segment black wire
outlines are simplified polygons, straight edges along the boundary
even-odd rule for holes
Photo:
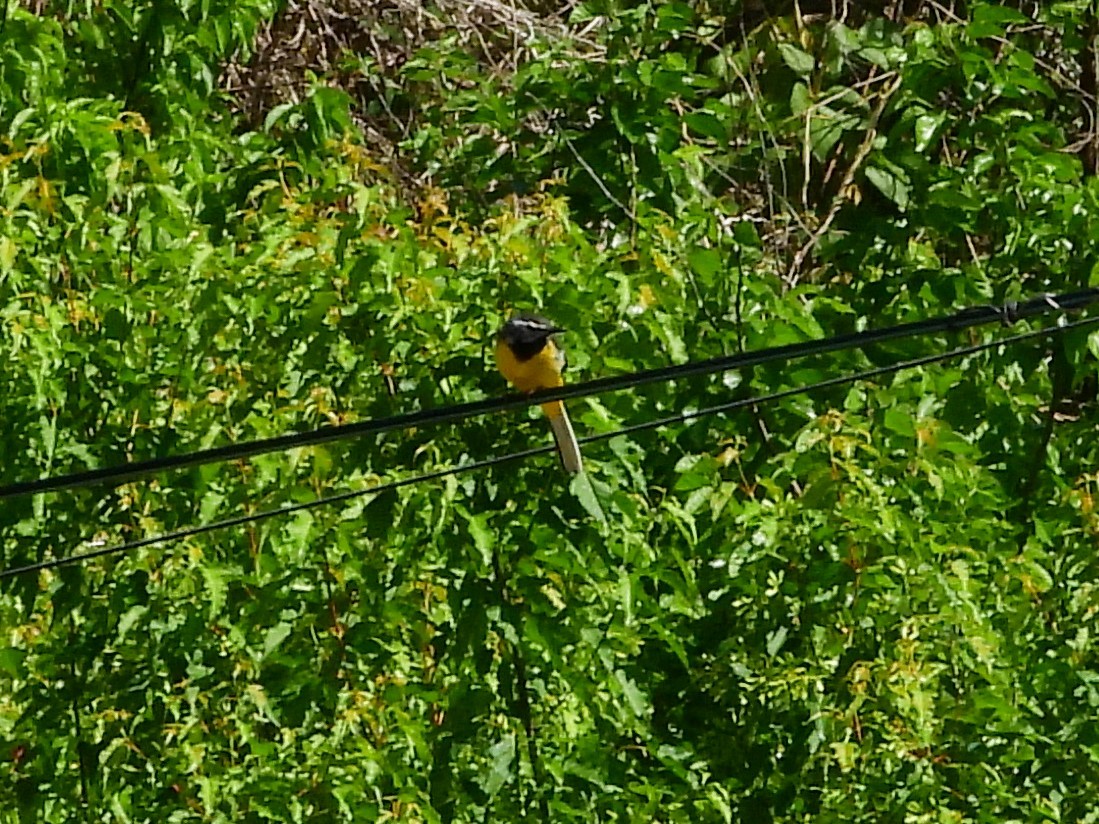
[[[457,466],[425,473],[364,489],[348,491],[310,501],[286,505],[254,513],[236,516],[207,524],[189,527],[87,552],[0,571],[0,580],[25,573],[47,569],[137,549],[156,544],[178,540],[232,527],[256,522],[274,517],[313,509],[368,495],[379,494],[418,483],[434,480],[469,471],[473,471],[554,451],[557,447],[548,445]]]
[[[555,446],[547,445],[421,474],[360,490],[354,490],[249,514],[236,516],[208,524],[189,527],[100,549],[0,571],[0,580],[22,574],[71,564],[255,522],[282,515],[314,509],[368,495],[380,494],[403,487],[512,462],[555,451]],[[758,404],[772,402],[789,397],[977,353],[1046,335],[1099,323],[1099,316],[1024,333],[993,341],[972,345],[824,380],[811,384],[679,413],[606,432],[592,434],[578,439],[579,443],[586,444],[682,422]]]
[[[625,427],[608,434],[601,433],[577,439],[581,444],[691,420],[696,418],[733,410],[762,403],[772,402],[812,391],[864,380],[909,368],[917,367],[985,351],[1001,346],[1005,346],[1044,335],[1099,323],[1099,317],[1095,317],[1024,333],[994,341],[958,348],[948,352],[925,356],[897,363],[869,369],[856,373],[823,380],[807,386],[796,387],[746,399],[740,399],[693,411],[687,411]]]
[[[861,349],[890,340],[960,330],[997,321],[1005,324],[1050,312],[1080,309],[1099,300],[1099,287],[1058,295],[1043,294],[1022,302],[1010,302],[1004,306],[986,305],[967,308],[951,315],[816,340],[602,378],[530,394],[514,394],[467,403],[302,432],[121,465],[20,482],[0,487],[0,499],[105,483],[118,484],[160,472],[369,435],[395,430],[442,423],[557,400],[566,400],[684,378],[847,349]]]

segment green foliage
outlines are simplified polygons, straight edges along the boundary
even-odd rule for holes
[[[1096,333],[1069,332],[1049,345],[1022,345],[586,447],[587,476],[568,482],[545,457],[2,582],[0,594],[0,803],[5,821],[244,821],[980,821],[1095,820],[1087,788],[1099,781],[1096,466]],[[494,328],[510,310],[539,308],[566,328],[573,380],[804,340],[1090,283],[1099,210],[1095,178],[1074,152],[1087,90],[1068,78],[1095,14],[1083,4],[1052,4],[1034,21],[1010,7],[972,2],[966,16],[904,20],[780,16],[749,26],[702,3],[583,4],[571,23],[590,28],[598,59],[573,60],[576,43],[548,42],[508,75],[488,71],[450,40],[424,49],[387,82],[421,112],[402,150],[423,186],[410,194],[358,133],[352,98],[327,77],[248,132],[233,120],[215,81],[225,59],[247,55],[272,3],[103,3],[8,11],[0,73],[0,351],[4,357],[0,484],[472,400],[505,391],[489,360]],[[1,502],[0,561],[4,568],[340,491],[546,442],[538,410],[166,474],[153,480]],[[597,432],[727,400],[799,387],[853,369],[942,350],[956,341],[947,335],[570,402],[578,431]]]

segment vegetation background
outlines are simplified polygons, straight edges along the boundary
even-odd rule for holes
[[[492,332],[512,309],[540,309],[567,328],[574,381],[941,315],[962,307],[1094,286],[1099,220],[1096,17],[1094,2],[575,0],[4,0],[0,41],[0,484],[501,395],[489,355]],[[549,456],[0,582],[0,820],[5,822],[654,821],[1078,822],[1099,820],[1099,445],[1096,405],[1098,338],[1085,330],[589,446],[587,483],[568,484]],[[256,457],[122,485],[0,500],[0,560],[4,568],[342,491],[548,442],[537,410]],[[1004,334],[986,327],[571,402],[581,435],[811,382]]]

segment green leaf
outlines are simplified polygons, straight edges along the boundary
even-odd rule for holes
[[[776,629],[768,633],[766,641],[766,651],[768,656],[773,658],[781,649],[784,645],[787,638],[788,632],[786,626],[781,626]]]
[[[692,269],[707,282],[711,282],[723,269],[723,262],[722,257],[716,249],[701,247],[692,247],[688,253],[688,261]]]
[[[622,669],[615,669],[614,675],[632,713],[636,718],[643,718],[648,712],[648,702],[634,680],[628,677]]]
[[[857,116],[839,113],[827,107],[816,107],[810,120],[810,139],[814,156],[821,161],[825,160],[844,134],[861,126],[861,120]]]
[[[587,472],[581,472],[570,480],[570,491],[577,499],[585,511],[598,523],[603,524],[607,523],[607,519],[600,504],[591,480]]]
[[[455,504],[455,511],[459,513],[465,521],[470,536],[483,564],[491,567],[496,538],[495,534],[489,525],[489,519],[487,514],[473,514],[464,506],[460,504]]]
[[[297,104],[291,102],[287,102],[272,107],[264,119],[263,127],[264,131],[270,132],[278,123],[284,119],[287,114],[297,109]]]
[[[708,455],[689,455],[680,459],[675,466],[675,471],[679,476],[675,483],[675,489],[679,491],[689,491],[704,487],[710,487],[715,481],[718,468],[717,460]]]
[[[759,249],[762,244],[758,230],[754,224],[749,220],[739,220],[734,224],[733,231],[734,237],[738,244],[753,249]]]
[[[26,652],[22,650],[10,647],[0,648],[0,671],[12,678],[20,678],[24,677],[25,669],[24,663],[26,656]]]
[[[857,50],[862,45],[862,36],[857,32],[840,21],[831,21],[828,26],[828,35],[835,43],[841,53],[845,54],[849,54]]]
[[[494,744],[488,749],[489,767],[487,773],[481,779],[481,787],[488,796],[494,796],[503,786],[511,781],[513,777],[512,765],[514,761],[516,752],[516,737],[509,733]]]
[[[986,3],[975,3],[972,12],[973,21],[977,23],[1016,24],[1027,24],[1033,21],[1016,9],[1001,5]]]
[[[703,111],[690,112],[684,116],[684,121],[691,130],[701,135],[720,141],[726,140],[729,132],[721,119],[711,112]]]
[[[672,363],[680,364],[685,363],[690,359],[686,344],[675,325],[666,321],[660,324],[657,331],[664,343]]]
[[[13,267],[18,253],[18,248],[14,240],[6,236],[0,236],[0,273],[10,273]]]
[[[884,195],[903,211],[909,206],[909,189],[907,183],[894,173],[876,166],[871,166],[866,169],[867,179]]]
[[[131,629],[138,624],[148,611],[148,607],[141,604],[137,604],[130,607],[119,619],[117,636],[119,640],[124,639]]]
[[[807,76],[812,72],[815,67],[815,60],[813,56],[790,43],[779,43],[778,49],[783,60],[790,69],[800,76]]]
[[[203,563],[199,568],[202,575],[206,590],[206,604],[208,608],[208,613],[211,617],[219,615],[225,604],[228,587],[227,583],[228,571],[226,567],[212,563]]]
[[[797,117],[802,115],[811,108],[812,102],[808,88],[803,82],[794,83],[790,98],[790,105],[792,114]]]
[[[910,438],[915,437],[915,429],[912,416],[909,411],[895,407],[891,407],[885,411],[884,420],[885,426],[890,430],[896,433]]]
[[[946,119],[946,113],[939,112],[934,114],[922,114],[916,118],[915,127],[915,147],[917,151],[925,151],[935,138]]]
[[[290,636],[293,631],[293,627],[288,623],[284,622],[280,622],[269,628],[264,637],[263,648],[263,654],[267,656],[280,646],[285,639]]]

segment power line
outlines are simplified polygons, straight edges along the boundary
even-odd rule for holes
[[[1002,306],[990,305],[974,306],[946,316],[814,340],[592,380],[532,394],[512,394],[500,397],[313,430],[114,466],[13,483],[0,488],[0,499],[100,484],[118,484],[165,471],[245,458],[262,454],[432,424],[439,424],[555,400],[565,400],[680,379],[847,349],[859,349],[902,338],[956,331],[993,322],[1009,323],[1055,311],[1077,310],[1099,301],[1099,287],[1058,295],[1042,294],[1020,302],[1010,301]]]
[[[938,353],[823,380],[806,386],[792,388],[751,398],[735,400],[698,410],[689,411],[624,427],[609,434],[601,433],[577,439],[581,444],[682,422],[758,404],[772,402],[813,391],[865,380],[910,368],[914,368],[985,351],[1049,334],[1059,333],[1075,328],[1099,324],[1099,316],[1028,332],[993,341],[957,348],[944,353]]]
[[[379,494],[423,482],[435,480],[468,471],[483,469],[506,462],[514,461],[553,451],[556,447],[549,445],[422,474],[360,490],[353,490],[309,501],[296,503],[254,513],[236,516],[202,525],[188,527],[112,546],[104,547],[87,552],[0,571],[0,580],[26,573],[70,564],[109,555],[122,553],[152,545],[169,542],[264,520],[278,516],[292,514],[338,503],[367,495]]]
[[[179,540],[211,532],[339,503],[359,497],[379,494],[408,486],[517,461],[555,451],[555,446],[548,445],[420,474],[361,490],[353,490],[324,497],[181,529],[111,546],[0,571],[0,579],[86,561],[100,557],[123,553],[152,545]],[[1058,334],[1070,329],[1099,324],[1099,316],[1023,333],[994,341],[972,345],[824,380],[812,384],[743,399],[734,400],[701,409],[686,411],[605,432],[592,434],[578,439],[581,444],[587,444],[783,399],[810,392],[869,379],[887,374],[966,356],[1050,334]]]

